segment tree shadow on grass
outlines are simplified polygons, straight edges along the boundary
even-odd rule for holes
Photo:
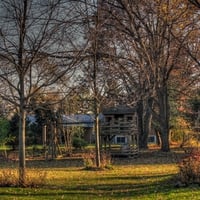
[[[16,199],[20,198],[23,199],[29,199],[30,196],[32,200],[33,199],[49,199],[47,200],[56,199],[79,199],[83,200],[87,199],[107,199],[105,200],[114,199],[141,199],[146,198],[151,199],[155,199],[156,195],[161,196],[160,200],[164,198],[161,197],[167,197],[164,199],[170,199],[166,196],[170,193],[178,194],[183,191],[174,187],[173,178],[174,174],[170,174],[166,175],[142,176],[118,177],[103,177],[98,181],[94,182],[91,178],[92,183],[88,182],[78,183],[74,186],[66,185],[59,186],[51,185],[38,189],[25,188],[17,189],[17,191],[8,190],[4,192],[0,192],[0,199],[7,199],[3,197],[9,196],[10,198],[14,197]]]
[[[174,190],[176,189],[172,181],[172,176],[173,178],[174,174],[170,174],[166,175],[144,176],[117,177],[104,177],[100,178],[100,180],[95,183],[92,180],[92,184],[86,183],[82,184],[82,183],[73,187],[65,187],[59,188],[63,191],[62,193],[66,195],[72,194],[77,195],[77,194],[85,196],[86,194],[88,199],[94,199],[91,197],[96,196],[101,196],[102,198],[109,199],[122,198],[122,199],[126,198],[130,198],[142,196],[146,196],[153,195],[157,193],[161,193],[169,191]]]

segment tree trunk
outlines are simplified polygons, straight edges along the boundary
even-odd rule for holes
[[[147,149],[148,147],[148,136],[150,135],[151,129],[152,119],[152,115],[151,111],[153,103],[153,99],[151,98],[150,97],[147,101],[145,112],[143,120],[144,140],[144,146],[143,148]]]
[[[141,99],[137,104],[137,110],[138,124],[139,140],[139,148],[143,148],[143,142],[144,144],[143,137],[144,139],[143,135],[144,137],[143,126],[143,102]]]
[[[166,84],[164,84],[164,86],[158,91],[159,109],[159,125],[161,140],[161,150],[165,152],[166,152],[170,151],[169,138],[169,110],[168,93],[168,89]]]
[[[153,98],[149,99],[145,106],[143,100],[140,100],[137,105],[138,124],[139,136],[139,148],[142,149],[147,149],[148,147],[148,137],[150,133],[151,129],[151,123],[152,117],[151,110],[150,111],[149,107],[151,108],[153,103]]]
[[[99,37],[98,33],[99,29],[99,11],[97,7],[97,12],[95,20],[95,27],[93,49],[94,53],[93,62],[93,78],[94,96],[94,107],[95,123],[95,127],[96,151],[96,167],[100,167],[101,166],[100,153],[100,141],[99,124],[99,114],[98,97],[98,87],[97,82],[98,64],[98,59],[99,61],[98,53],[98,49],[99,45],[98,41]],[[99,2],[97,0],[97,6]]]
[[[19,185],[21,186],[25,186],[26,180],[26,175],[25,171],[26,167],[25,158],[25,132],[26,116],[26,112],[23,105],[25,104],[21,103],[23,104],[20,107],[20,111],[19,128]]]
[[[26,178],[25,169],[26,168],[25,163],[25,138],[26,118],[26,113],[25,106],[26,108],[25,97],[25,68],[27,69],[25,64],[24,63],[24,56],[23,58],[24,50],[24,43],[26,31],[27,10],[28,2],[27,0],[24,0],[23,5],[22,3],[23,9],[23,13],[21,13],[20,29],[19,40],[18,59],[18,66],[17,70],[19,74],[19,93],[20,105],[19,110],[20,114],[19,125],[19,184],[20,186],[24,186],[26,181],[25,178]]]
[[[95,135],[96,139],[95,137],[96,141],[96,167],[100,167],[101,166],[100,153],[100,140],[99,125],[99,117],[98,108],[95,112]]]
[[[170,151],[169,140],[169,132],[168,128],[163,128],[161,134],[161,151],[165,152],[169,152]]]

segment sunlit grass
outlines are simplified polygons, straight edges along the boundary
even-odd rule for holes
[[[114,165],[112,170],[91,171],[83,170],[83,167],[65,167],[67,161],[62,161],[62,164],[57,162],[55,166],[52,161],[42,162],[36,164],[33,169],[28,169],[29,173],[37,174],[43,170],[46,174],[44,182],[45,184],[35,188],[22,188],[8,187],[0,188],[0,199],[7,200],[22,200],[20,199],[30,200],[34,199],[51,200],[65,199],[70,200],[97,200],[101,199],[108,200],[116,199],[157,200],[174,200],[191,199],[195,200],[200,199],[200,193],[198,185],[186,188],[176,188],[173,180],[178,171],[177,164],[173,163],[169,164],[135,164],[133,160],[132,164],[120,165]],[[10,168],[10,165],[2,165],[0,171]],[[15,170],[17,167],[16,163],[12,166]]]
[[[38,188],[0,188],[0,199],[25,199],[29,200],[34,199],[103,199],[181,199],[177,197],[185,198],[189,195],[186,193],[191,193],[190,196],[193,195],[193,199],[198,199],[199,191],[194,188],[184,189],[175,189],[172,182],[170,180],[177,172],[177,167],[173,164],[163,164],[161,165],[138,165],[118,166],[114,166],[114,170],[92,171],[86,171],[81,168],[48,168],[44,170],[47,172],[47,178],[45,186]]]

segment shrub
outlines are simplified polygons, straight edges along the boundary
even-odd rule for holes
[[[42,185],[44,185],[46,178],[47,173],[43,171],[36,169],[38,170],[27,170],[26,174],[24,187],[38,187]],[[14,187],[19,186],[19,184],[18,173],[16,169],[13,169],[9,168],[11,169],[1,170],[0,175],[0,187]]]
[[[101,152],[101,165],[98,169],[96,166],[96,155],[95,151],[91,151],[83,155],[83,157],[85,169],[89,170],[100,169],[112,169],[112,165],[111,158],[110,154],[103,152]]]
[[[45,184],[47,176],[47,172],[45,171],[40,170],[36,169],[32,169],[34,170],[29,170],[26,175],[26,181],[25,186],[27,187],[31,187],[35,188],[41,186]]]
[[[101,154],[101,167],[109,169],[110,169],[114,168],[112,166],[112,162],[111,155],[109,153],[103,152]]]
[[[0,174],[0,186],[3,187],[17,186],[18,184],[17,171],[13,169],[5,169],[7,170],[2,170]]]
[[[73,143],[72,144],[74,148],[78,149],[82,149],[86,147],[88,145],[86,141],[83,139],[79,137],[74,137],[73,139]]]
[[[198,150],[193,150],[190,154],[190,155],[183,159],[179,165],[179,176],[181,183],[186,185],[193,184],[200,184],[200,151]]]
[[[85,169],[91,169],[95,167],[96,166],[95,163],[96,162],[95,153],[92,151],[89,152],[84,154],[83,153],[83,158]]]

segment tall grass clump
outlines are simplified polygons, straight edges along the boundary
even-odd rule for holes
[[[32,187],[34,188],[39,187],[45,185],[47,178],[47,172],[42,170],[34,169],[32,169],[28,171],[26,175],[26,185],[24,186],[28,187]]]
[[[112,169],[112,162],[111,155],[105,152],[101,152],[101,157],[100,155],[101,160],[101,164],[99,168],[96,167],[96,154],[94,150],[92,150],[88,152],[83,155],[84,166],[86,170],[90,170],[105,169]]]
[[[198,149],[193,149],[189,155],[180,162],[179,167],[179,181],[183,184],[187,186],[192,184],[196,184],[200,185],[200,150]]]
[[[8,187],[17,186],[18,184],[18,180],[17,171],[13,169],[3,169],[5,170],[1,170],[0,173],[0,187]]]
[[[26,171],[25,182],[24,187],[31,187],[36,188],[45,184],[47,177],[47,173],[44,171],[43,171],[36,169],[29,169]],[[17,170],[12,168],[7,168],[9,169],[4,169],[0,171],[0,187],[18,187],[19,185],[19,177],[18,172]]]

